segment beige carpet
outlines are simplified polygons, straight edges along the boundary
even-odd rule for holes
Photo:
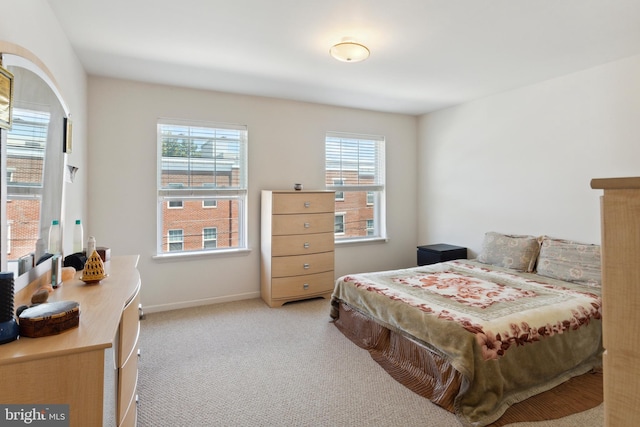
[[[139,379],[139,408],[138,427],[185,426],[392,426],[460,427],[455,416],[405,388],[395,381],[371,359],[367,351],[359,348],[346,339],[329,320],[329,302],[321,299],[292,303],[276,309],[269,308],[260,299],[255,299],[160,313],[149,314],[141,324]],[[603,425],[602,404],[595,408],[556,420],[507,424],[520,427],[594,427]]]

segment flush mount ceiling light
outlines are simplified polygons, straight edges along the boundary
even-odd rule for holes
[[[359,62],[368,58],[370,54],[369,49],[365,46],[352,40],[347,38],[331,47],[330,52],[331,56],[340,61],[347,62]]]

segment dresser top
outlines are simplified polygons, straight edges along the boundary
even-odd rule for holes
[[[108,276],[99,283],[88,285],[80,280],[81,271],[76,272],[74,278],[64,282],[49,295],[48,302],[63,301],[77,301],[80,306],[79,326],[65,331],[60,334],[36,338],[21,337],[17,340],[0,345],[0,365],[14,363],[72,353],[112,347],[124,307],[139,290],[140,278],[137,268],[138,255],[113,257],[110,261],[105,262],[105,269]],[[21,305],[25,304],[29,305],[31,296],[37,288],[37,284],[28,286],[16,293],[14,300],[14,310]]]
[[[619,178],[597,178],[591,180],[591,188],[594,189],[640,189],[640,177],[621,177]]]

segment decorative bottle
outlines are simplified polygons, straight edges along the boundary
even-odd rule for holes
[[[90,258],[93,253],[96,249],[96,241],[94,236],[90,236],[88,239],[87,244],[87,250],[86,255],[87,259]]]
[[[61,228],[58,220],[53,220],[49,230],[48,248],[48,252],[53,255],[61,255]]]
[[[84,241],[83,238],[83,227],[80,219],[77,219],[75,222],[73,234],[73,253],[81,253],[83,250]]]

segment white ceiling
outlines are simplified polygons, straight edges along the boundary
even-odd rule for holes
[[[591,67],[607,62],[640,53],[640,0],[212,0],[48,0],[83,64],[89,74],[236,93],[249,94],[400,113],[420,114]],[[328,56],[329,47],[346,36],[353,37],[371,49],[370,59],[360,63],[341,63]]]

